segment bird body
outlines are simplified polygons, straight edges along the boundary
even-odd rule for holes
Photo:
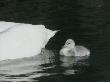
[[[77,45],[76,44],[75,51],[76,56],[89,56],[90,54],[90,50],[83,46]]]
[[[44,25],[35,25],[29,24],[19,23],[9,22],[5,22],[1,21],[0,24],[0,60],[13,59],[19,58],[28,57],[36,55],[40,53],[42,48],[45,48],[45,46],[51,37],[53,37],[57,31],[53,31],[46,28],[45,27]]]
[[[70,39],[68,39],[65,43],[65,44],[62,48],[59,53],[61,54],[59,55],[70,56],[89,56],[90,54],[90,50],[83,46],[77,45],[75,47],[75,43],[74,40]]]

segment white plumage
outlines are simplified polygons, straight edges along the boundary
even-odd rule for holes
[[[69,56],[89,56],[90,54],[90,50],[83,46],[77,45],[75,47],[75,43],[74,40],[70,39],[68,39],[65,43],[65,44],[61,50],[60,51],[60,55]]]
[[[53,37],[57,31],[53,31],[48,29],[46,29],[44,25],[37,25],[27,24],[21,23],[7,22],[1,21],[0,24],[0,60],[13,59],[27,57],[33,56],[39,54],[41,52],[41,48],[45,48],[45,46],[51,37]]]

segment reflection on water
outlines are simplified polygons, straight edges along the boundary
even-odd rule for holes
[[[59,54],[55,54],[51,51],[44,49],[44,51],[40,54],[39,55],[28,58],[19,59],[11,60],[5,60],[0,62],[0,80],[1,82],[4,81],[27,81],[31,82],[36,81],[41,81],[47,77],[48,81],[50,76],[50,78],[56,78],[60,76],[62,76],[61,79],[64,76],[74,75],[86,71],[85,69],[89,67],[89,64],[86,57],[86,60],[84,56],[84,58],[78,57],[64,57],[66,56],[56,57],[58,56],[55,56]]]

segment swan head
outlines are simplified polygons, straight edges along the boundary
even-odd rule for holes
[[[65,43],[64,47],[73,48],[75,47],[75,41],[71,39],[68,39]]]

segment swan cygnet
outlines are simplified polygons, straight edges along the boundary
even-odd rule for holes
[[[55,31],[50,30],[44,27],[46,26],[42,25],[35,25],[29,24],[19,23],[9,22],[1,21],[0,24],[0,60],[13,59],[19,58],[30,57],[36,55],[40,53],[42,48],[45,48],[45,45],[48,43],[49,39],[53,37],[56,33],[57,32],[58,32],[57,30]]]
[[[70,39],[68,39],[65,43],[65,44],[62,48],[59,53],[61,54],[59,55],[70,56],[89,56],[90,54],[90,50],[83,46],[77,45],[75,47],[75,43],[74,40]]]

